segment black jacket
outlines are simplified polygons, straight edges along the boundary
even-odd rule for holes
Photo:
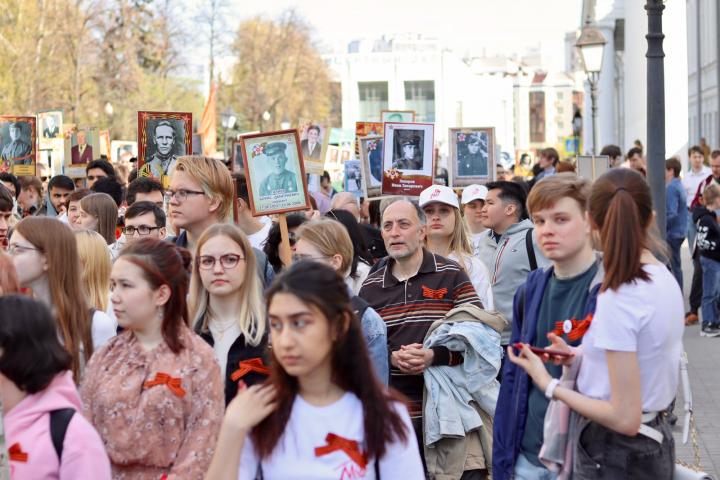
[[[693,220],[697,228],[696,247],[700,254],[705,257],[720,262],[720,230],[715,213],[710,211],[704,205],[699,205],[692,210]]]

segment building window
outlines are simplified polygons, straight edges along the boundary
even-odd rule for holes
[[[405,91],[406,109],[416,111],[416,122],[435,122],[435,98],[434,81],[404,81]]]
[[[530,141],[533,143],[545,143],[545,92],[529,92],[529,109],[530,131]]]
[[[340,82],[330,82],[330,114],[329,119],[330,125],[338,126],[342,125],[342,90]]]
[[[360,106],[360,121],[377,122],[381,121],[381,111],[388,109],[388,82],[358,82]]]

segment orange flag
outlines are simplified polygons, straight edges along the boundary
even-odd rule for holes
[[[217,84],[213,83],[211,86],[210,93],[202,114],[200,124],[198,131],[201,137],[203,155],[211,155],[216,152],[217,144],[216,108],[216,98]]]

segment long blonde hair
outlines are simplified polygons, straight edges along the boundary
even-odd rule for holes
[[[328,257],[338,254],[342,257],[342,261],[339,272],[344,277],[350,270],[353,261],[354,251],[352,242],[345,226],[339,222],[328,218],[323,218],[305,223],[299,227],[296,233],[296,240],[302,239],[312,244],[319,252]]]
[[[260,344],[266,332],[265,306],[262,295],[262,290],[257,271],[255,255],[247,237],[237,226],[230,224],[215,224],[205,230],[198,240],[195,248],[189,299],[190,317],[193,325],[199,326],[201,330],[207,330],[210,316],[212,315],[209,294],[202,282],[200,276],[198,259],[203,245],[213,237],[224,236],[235,242],[241,249],[245,257],[245,272],[242,284],[237,294],[241,300],[237,318],[238,325],[248,344],[255,346]]]
[[[457,261],[464,270],[469,273],[468,263],[473,255],[473,251],[467,230],[467,226],[460,212],[459,208],[451,207],[454,214],[454,222],[453,231],[450,237],[449,247],[449,252],[457,257]],[[424,243],[428,244],[427,236]]]
[[[87,363],[94,352],[91,328],[92,321],[88,304],[80,285],[80,265],[76,240],[70,228],[55,218],[35,216],[25,218],[16,225],[15,230],[44,255],[48,264],[47,275],[53,309],[64,346],[73,357],[72,368],[76,383],[80,381],[81,366]]]
[[[107,245],[102,236],[95,231],[87,230],[74,231],[77,244],[81,267],[81,273],[82,287],[91,306],[100,311],[105,311],[108,305],[110,278],[112,266]]]

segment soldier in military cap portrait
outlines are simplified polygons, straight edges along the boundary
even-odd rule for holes
[[[288,158],[286,154],[287,144],[282,142],[273,142],[266,145],[264,152],[273,171],[261,182],[259,191],[261,196],[267,196],[278,193],[293,193],[298,191],[297,175],[285,168]]]
[[[396,132],[396,147],[395,151],[396,155],[392,165],[395,168],[399,170],[422,170],[422,153],[420,145],[421,144],[419,135],[415,131],[409,130],[401,130]]]
[[[0,157],[3,163],[10,166],[15,165],[31,165],[33,160],[31,155],[32,147],[30,143],[30,134],[26,125],[22,122],[15,121],[8,124],[8,132],[9,138],[2,139],[6,142],[9,140],[9,143],[4,144],[0,153]]]
[[[148,176],[160,179],[164,176],[171,175],[177,161],[177,155],[175,152],[175,146],[178,136],[172,121],[168,120],[161,120],[155,124],[151,138],[152,143],[155,147],[155,151],[152,156],[148,158],[141,168],[138,176]]]

